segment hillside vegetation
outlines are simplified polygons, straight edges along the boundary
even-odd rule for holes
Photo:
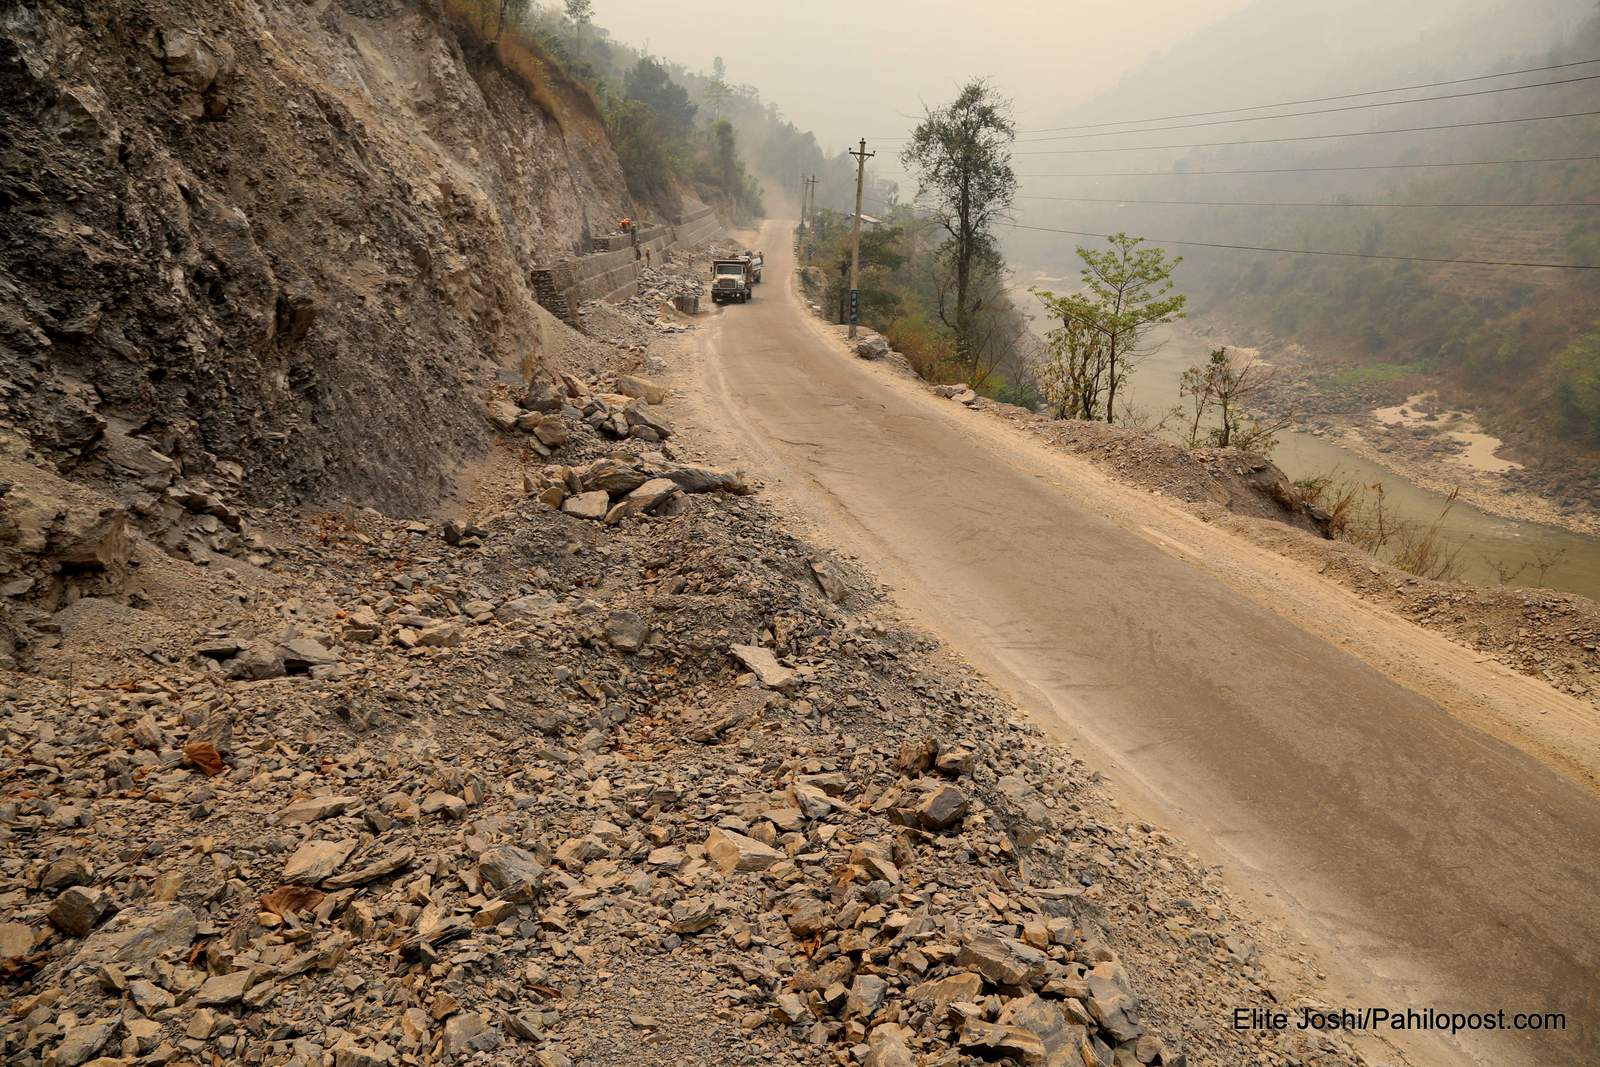
[[[697,71],[614,38],[604,26],[573,19],[564,8],[512,5],[506,34],[528,42],[529,47],[554,60],[601,108],[632,192],[645,205],[672,213],[684,192],[718,206],[729,219],[744,221],[766,214],[768,192],[778,189],[785,200],[797,199],[801,174],[815,174],[822,178],[819,201],[844,206],[854,191],[854,167],[846,153],[828,156],[811,134],[784,118],[776,104],[764,100],[756,86],[735,81],[720,56],[711,71]],[[500,0],[450,0],[480,8],[491,28],[499,17]]]
[[[1600,450],[1600,286],[1591,272],[1283,256],[1245,259],[1196,251],[1206,267],[1188,278],[1203,309],[1226,321],[1299,343],[1324,355],[1328,377],[1390,383],[1393,393],[1441,386],[1456,399],[1483,410],[1494,426],[1533,447]],[[1592,208],[1365,209],[1270,215],[1257,230],[1266,243],[1289,248],[1315,248],[1445,258],[1600,264],[1600,213]],[[1600,163],[1586,162],[1422,171],[1428,177],[1392,180],[1380,202],[1424,204],[1600,204]],[[1526,126],[1490,127],[1466,145],[1437,146],[1432,158],[1511,159],[1571,156],[1600,136],[1600,124],[1590,118]],[[1582,86],[1553,91],[1536,112],[1582,111],[1593,89]],[[1600,19],[1550,62],[1600,49]],[[1529,113],[1527,104],[1496,105],[1497,114]]]
[[[671,218],[681,215],[687,198],[717,204],[729,218],[758,216],[764,212],[759,182],[748,171],[738,148],[738,132],[730,123],[690,101],[689,94],[665,62],[610,40],[606,30],[592,25],[587,7],[575,18],[519,0],[445,0],[448,18],[474,49],[492,57],[526,87],[531,96],[559,121],[571,109],[605,126],[639,213]]]
[[[1477,409],[1491,430],[1517,446],[1516,454],[1581,482],[1600,450],[1600,272],[1256,253],[1182,245],[1187,240],[1402,257],[1600,264],[1600,209],[1576,205],[1600,204],[1600,161],[1590,159],[1600,128],[1594,116],[1530,122],[1508,120],[1593,110],[1594,81],[1477,95],[1420,106],[1370,106],[1380,102],[1581,78],[1597,71],[1581,65],[1405,92],[1291,107],[1290,112],[1360,103],[1366,110],[1234,126],[1183,117],[1136,136],[1050,140],[1045,149],[1286,138],[1354,131],[1456,126],[1404,134],[1112,154],[1037,156],[1021,222],[1090,231],[1135,233],[1169,243],[1187,259],[1177,278],[1197,317],[1237,343],[1262,344],[1282,358],[1293,354],[1327,393],[1358,406],[1437,389],[1443,402]],[[1559,19],[1478,26],[1476,40],[1428,36],[1421,51],[1376,42],[1367,58],[1355,53],[1337,79],[1298,85],[1287,76],[1270,91],[1210,87],[1186,108],[1136,99],[1132,81],[1091,108],[1097,118],[1318,97],[1360,89],[1575,63],[1600,50],[1600,19],[1587,4],[1586,11],[1561,37],[1531,47],[1533,28]],[[1258,79],[1272,57],[1249,52],[1252,25],[1270,40],[1282,35],[1271,11],[1258,3],[1235,17],[1227,27],[1239,67]],[[1071,237],[1020,234],[1013,254],[1059,271],[1070,265]],[[1152,66],[1166,86],[1202,60],[1203,41]],[[1417,167],[1443,161],[1555,160],[1481,166]],[[1126,170],[1147,176],[1073,176]],[[1239,75],[1219,70],[1217,80],[1228,86]],[[1477,208],[1385,205],[1485,205]]]

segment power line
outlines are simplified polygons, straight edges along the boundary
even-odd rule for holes
[[[1262,168],[1186,171],[1092,172],[1068,172],[1015,175],[1019,178],[1062,177],[1178,177],[1218,175],[1339,172],[1401,169],[1417,169],[1543,163],[1591,161],[1600,160],[1600,155],[1569,157],[1542,157],[1521,159],[1403,163],[1318,167]]]
[[[1182,241],[1151,238],[1150,242],[1161,245],[1173,245],[1287,254],[1444,264],[1577,270],[1600,270],[1600,264],[1585,264],[1459,259],[1436,257],[1408,256],[1305,249],[1292,249],[1197,241]],[[1035,226],[1018,223],[999,223],[1008,228],[1108,239],[1113,235],[1083,231]]]
[[[1497,94],[1534,88],[1600,80],[1600,74],[1571,78],[1413,99],[1377,102],[1278,114],[1211,120],[1204,122],[1111,131],[1063,134],[1019,140],[1014,143],[1024,144],[1177,130],[1320,115],[1392,106],[1399,106]]]
[[[1303,135],[1275,138],[1159,145],[1046,150],[1036,150],[1014,153],[1014,155],[1029,155],[1092,154],[1203,147],[1214,147],[1278,143],[1435,131],[1449,129],[1480,127],[1521,122],[1530,122],[1600,115],[1600,111],[1583,111],[1572,113],[1521,117],[1392,129],[1316,135]]]
[[[1551,208],[1600,208],[1600,202],[1534,203],[1489,203],[1485,204],[1439,203],[1426,204],[1412,203],[1342,202],[1330,201],[1296,202],[1164,200],[1026,195],[1019,194],[1018,199],[1114,204],[1293,208],[1490,209]]]
[[[1448,86],[1498,78],[1563,69],[1600,62],[1600,57],[1582,60],[1446,80],[1313,98],[1303,98],[1264,104],[1197,112],[1181,113],[1067,126],[1019,130],[1015,131],[1018,135],[1065,132],[1188,118],[1195,118],[1317,103],[1324,103],[1390,93]],[[896,136],[875,138],[882,141],[904,141],[910,138]]]
[[[1049,133],[1101,128],[1111,126],[1228,114],[1287,106],[1338,101],[1388,93],[1440,87],[1531,73],[1538,73],[1600,62],[1600,57],[1551,65],[1419,84],[1315,98],[1306,98],[1258,105],[1198,112],[1174,114],[1116,121],[1020,131],[1018,133]]]

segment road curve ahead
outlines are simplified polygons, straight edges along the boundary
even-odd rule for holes
[[[789,284],[793,261],[787,224],[768,223],[766,277],[752,304],[720,308],[703,334],[702,403],[768,468],[762,471],[886,577],[904,602],[1038,713],[1090,746],[1086,752],[1251,888],[1267,891],[1337,969],[1362,981],[1354,1006],[1567,1012],[1566,1034],[1462,1037],[1453,1059],[1493,1065],[1600,1063],[1600,799],[1521,752],[1456,719],[1440,706],[1090,507],[1068,478],[987,443],[969,428],[981,415],[888,381],[886,370],[843,357],[816,329]]]

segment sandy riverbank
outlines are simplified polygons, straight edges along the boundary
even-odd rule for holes
[[[1319,426],[1328,423],[1324,436],[1357,455],[1431,491],[1442,494],[1458,491],[1459,498],[1495,516],[1560,528],[1588,536],[1600,536],[1600,516],[1591,511],[1579,513],[1565,511],[1544,496],[1517,487],[1505,478],[1507,472],[1521,468],[1495,455],[1496,439],[1486,434],[1443,460],[1429,448],[1429,438],[1449,432],[1429,429],[1427,438],[1391,433],[1373,416],[1337,416],[1319,419]]]
[[[1292,417],[1291,430],[1320,437],[1424,489],[1446,496],[1456,490],[1459,498],[1494,516],[1553,527],[1592,537],[1600,537],[1600,511],[1589,507],[1568,508],[1523,481],[1533,470],[1504,453],[1503,442],[1484,428],[1473,410],[1441,407],[1430,393],[1413,394],[1398,404],[1381,386],[1350,387],[1343,392],[1330,392],[1327,382],[1315,376],[1316,360],[1312,353],[1296,344],[1264,343],[1258,347],[1232,344],[1226,328],[1213,327],[1194,332],[1209,345],[1222,343],[1277,367],[1277,382],[1257,399],[1261,414]]]

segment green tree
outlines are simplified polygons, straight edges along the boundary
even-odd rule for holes
[[[999,261],[993,228],[1005,218],[1015,198],[1017,180],[1010,165],[1010,146],[1015,137],[1009,102],[999,97],[985,80],[974,80],[962,88],[955,101],[943,109],[929,110],[900,156],[903,165],[918,176],[920,191],[934,195],[936,217],[949,236],[942,251],[951,266],[951,308],[941,288],[938,309],[941,320],[953,332],[957,357],[971,380],[977,378],[981,359],[979,310],[984,268]]]
[[[1587,447],[1600,447],[1600,333],[1593,332],[1583,336],[1562,350],[1553,361],[1550,371],[1552,396],[1554,401],[1556,430],[1561,436]]]
[[[1102,252],[1081,247],[1076,250],[1084,265],[1080,272],[1085,286],[1081,292],[1058,297],[1050,292],[1042,295],[1056,317],[1073,320],[1099,337],[1106,359],[1106,387],[1105,422],[1114,422],[1117,388],[1124,383],[1145,351],[1149,333],[1153,327],[1184,317],[1185,296],[1172,293],[1172,273],[1182,257],[1168,258],[1163,248],[1140,248],[1145,240],[1118,233],[1109,238],[1110,247]]]
[[[1101,336],[1074,317],[1062,316],[1060,325],[1046,335],[1044,358],[1033,374],[1054,418],[1092,420],[1098,417],[1099,408],[1105,389],[1105,349]],[[1053,314],[1053,294],[1035,290],[1035,294]]]
[[[723,191],[729,202],[730,210],[736,209],[741,189],[741,165],[738,157],[736,132],[732,124],[726,119],[719,119],[713,128],[714,158],[715,167]]]
[[[1224,346],[1211,351],[1207,363],[1190,366],[1180,377],[1180,394],[1192,402],[1192,420],[1185,442],[1192,448],[1200,445],[1200,425],[1207,411],[1216,408],[1220,423],[1209,430],[1209,442],[1216,446],[1270,452],[1277,443],[1276,433],[1289,423],[1287,417],[1269,421],[1245,420],[1243,408],[1273,381],[1273,369],[1252,355],[1241,357]]]
[[[636,99],[626,99],[615,103],[607,117],[613,146],[630,191],[640,201],[659,202],[667,195],[674,168],[667,139],[662,132],[660,118],[648,104]]]
[[[903,301],[901,294],[894,289],[893,274],[904,266],[906,259],[898,247],[904,235],[900,227],[885,227],[862,231],[860,252],[861,279],[860,292],[861,305],[870,319],[880,327],[894,320],[901,312]],[[828,287],[828,305],[837,307],[837,321],[842,325],[848,321],[849,268],[851,260],[847,228],[841,227],[839,235],[831,244],[832,253],[836,261],[833,278]]]
[[[573,27],[574,37],[574,57],[581,57],[582,51],[582,34],[584,26],[591,22],[593,11],[593,0],[565,0],[565,8],[566,14]],[[526,7],[527,0],[520,0]]]
[[[673,81],[665,67],[650,58],[641,58],[624,78],[624,95],[627,99],[640,101],[652,109],[661,121],[664,135],[673,140],[686,140],[693,130],[696,108],[685,89]]]
[[[713,117],[720,119],[727,101],[733,96],[733,91],[726,81],[726,64],[721,56],[715,56],[713,63],[713,72],[710,82],[705,89],[705,98],[710,101]]]
[[[1196,448],[1201,443],[1200,426],[1215,400],[1216,383],[1219,365],[1226,357],[1225,348],[1212,351],[1207,363],[1192,365],[1181,373],[1179,387],[1180,397],[1190,401],[1192,418],[1184,441],[1189,447]]]

